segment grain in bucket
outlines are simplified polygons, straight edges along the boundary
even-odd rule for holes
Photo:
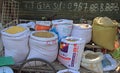
[[[45,60],[49,62],[54,62],[52,61],[56,60],[58,51],[58,38],[56,34],[52,32],[44,31],[33,31],[30,35],[29,43],[30,47],[30,53],[27,59],[34,58],[40,58]],[[31,63],[31,65],[35,65],[33,64]]]

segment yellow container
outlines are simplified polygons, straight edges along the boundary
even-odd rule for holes
[[[119,24],[115,21],[114,21],[107,17],[96,17],[93,21],[92,28],[93,26],[92,31],[92,41],[96,44],[104,48],[109,50],[113,50],[115,48],[114,45],[116,39],[117,29],[117,24]]]

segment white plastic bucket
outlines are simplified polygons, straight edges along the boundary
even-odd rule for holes
[[[79,70],[80,69],[80,65],[82,54],[84,50],[85,45],[85,41],[83,39],[79,38],[72,37],[69,37],[62,39],[60,45],[59,53],[58,58],[59,61],[68,68],[76,70]]]
[[[73,29],[71,35],[71,36],[85,39],[85,42],[88,43],[90,42],[92,35],[92,26],[88,24],[75,24],[73,25]]]

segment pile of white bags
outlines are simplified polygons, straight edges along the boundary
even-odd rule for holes
[[[63,38],[61,41],[59,52],[58,59],[60,62],[68,68],[70,69],[79,70],[80,68],[80,66],[82,54],[84,50],[85,45],[85,41],[83,39],[72,37],[65,37],[67,38]]]
[[[26,58],[28,54],[29,50],[28,43],[29,37],[28,39],[29,35],[29,29],[28,28],[24,28],[26,29],[22,32],[16,33],[17,34],[12,34],[5,32],[6,30],[12,27],[11,25],[11,27],[4,29],[1,31],[1,36],[5,50],[5,56],[12,56],[15,61],[15,63],[23,62]]]
[[[29,55],[27,59],[34,58],[40,58],[45,60],[49,62],[53,62],[57,57],[58,49],[58,38],[56,34],[52,32],[45,31],[35,31],[31,33],[30,36],[29,43],[30,47],[30,51]],[[41,32],[47,32],[53,35],[53,37],[48,38],[44,37],[40,37],[32,35],[35,33],[37,33],[38,32],[40,33]]]
[[[75,24],[73,25],[73,29],[71,35],[71,36],[75,37],[82,38],[84,39],[86,43],[89,43],[91,39],[92,35],[91,37],[92,33],[92,26],[89,24]]]

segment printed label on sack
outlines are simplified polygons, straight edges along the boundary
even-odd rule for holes
[[[70,60],[72,59],[68,56],[68,52],[69,44],[61,42],[60,45],[60,49],[59,56],[60,58],[65,60],[66,61]]]
[[[76,44],[74,44],[73,52],[72,56],[71,67],[74,67],[75,61],[77,61],[76,58],[77,60],[77,55],[79,46]]]
[[[63,56],[64,55],[59,55],[59,57],[65,60],[71,60],[71,58]]]
[[[57,40],[53,40],[51,41],[47,41],[46,43],[47,45],[56,44],[57,42]]]
[[[60,50],[63,52],[67,53],[68,52],[68,48],[69,44],[61,42],[60,45]]]

